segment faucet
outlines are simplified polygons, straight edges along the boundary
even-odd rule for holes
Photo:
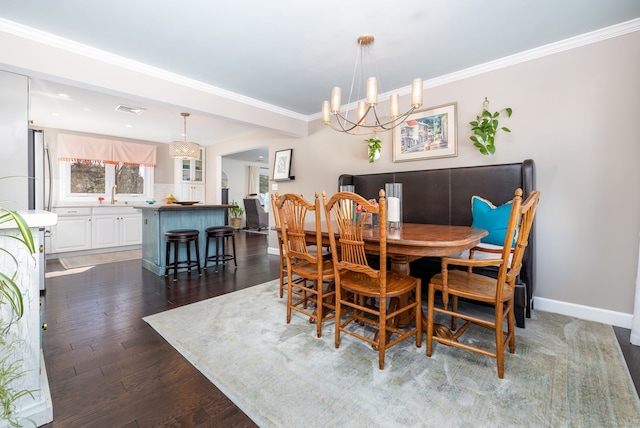
[[[117,185],[114,184],[111,191],[111,204],[113,204],[118,201],[115,198],[115,194],[117,186]]]

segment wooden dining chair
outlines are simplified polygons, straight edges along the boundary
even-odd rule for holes
[[[335,272],[336,301],[335,306],[335,347],[339,348],[342,332],[371,344],[378,352],[379,368],[384,369],[385,351],[391,347],[410,337],[415,337],[417,347],[421,346],[422,337],[421,308],[421,280],[387,269],[386,202],[383,189],[379,191],[380,198],[377,204],[368,201],[361,196],[350,192],[340,192],[334,195],[327,201],[326,195],[323,191],[323,202]],[[380,267],[376,269],[370,266],[366,257],[364,240],[366,217],[373,214],[379,214],[379,244],[371,250],[379,255]],[[413,329],[410,324],[404,331],[397,326],[397,320],[400,315],[407,312],[413,315],[415,323]],[[376,333],[368,334],[361,329],[364,324],[376,328]],[[399,296],[412,295],[405,306],[400,307]],[[377,306],[370,303],[372,299],[377,301]],[[338,228],[336,237],[334,227]]]
[[[274,218],[275,228],[277,234],[277,238],[280,261],[279,273],[280,277],[279,284],[279,297],[282,298],[284,291],[284,278],[286,274],[286,257],[284,253],[284,245],[282,237],[281,226],[279,211],[277,205],[278,193],[271,193],[271,205]]]
[[[516,189],[512,205],[503,247],[499,257],[492,259],[466,259],[443,257],[441,262],[442,272],[431,278],[428,289],[428,310],[426,323],[427,345],[426,354],[431,357],[433,349],[433,340],[443,344],[460,348],[495,358],[497,362],[498,377],[502,379],[504,375],[504,353],[507,346],[511,354],[515,352],[514,292],[516,279],[519,274],[540,195],[540,191],[532,191],[526,201],[522,203],[522,189]],[[495,347],[488,349],[473,346],[473,342],[462,342],[458,339],[472,324],[495,331]],[[463,312],[458,304],[458,298],[488,304],[494,307],[493,315],[490,320],[470,312]],[[491,277],[472,272],[474,267],[499,266],[497,278]],[[451,317],[451,329],[442,324],[435,324],[435,317],[437,313]],[[442,293],[443,308],[436,307],[434,302],[436,290]],[[464,266],[466,270],[449,269],[450,266]],[[464,322],[457,330],[457,318]],[[504,321],[508,327],[504,332]],[[449,299],[452,304],[449,310]]]
[[[286,260],[287,282],[287,323],[290,323],[292,311],[297,311],[310,317],[310,321],[316,323],[317,336],[321,337],[323,323],[334,317],[334,306],[332,302],[335,294],[333,286],[334,275],[333,262],[330,258],[323,257],[322,248],[321,213],[319,198],[316,192],[313,205],[305,200],[302,196],[288,193],[277,198],[276,206],[280,220],[283,245]],[[316,233],[313,242],[308,242],[305,230],[305,223],[308,213],[314,216]],[[309,303],[316,309],[312,313]]]

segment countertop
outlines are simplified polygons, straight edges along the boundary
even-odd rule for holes
[[[144,205],[133,205],[134,208],[144,210],[166,211],[181,210],[191,210],[214,209],[226,209],[230,208],[237,207],[237,205],[227,204],[214,205],[196,204],[191,205],[169,204],[146,204]]]
[[[18,214],[20,214],[31,228],[38,227],[42,227],[54,225],[57,223],[57,215],[51,212],[42,210],[17,210]],[[13,221],[2,223],[0,225],[0,229],[17,229],[17,224]]]

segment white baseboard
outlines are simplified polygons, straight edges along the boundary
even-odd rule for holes
[[[534,301],[533,308],[539,310],[551,312],[583,319],[612,325],[624,328],[631,329],[633,321],[633,314],[622,313],[599,308],[586,306],[538,297],[534,297]]]
[[[631,329],[633,321],[633,314],[622,313],[599,308],[586,306],[538,297],[534,297],[534,310],[538,310],[561,314],[591,321],[603,323],[624,328]],[[269,247],[267,251],[270,254],[279,256],[279,252],[277,248]]]
[[[278,248],[268,247],[267,252],[269,254],[275,255],[279,256],[280,254]]]

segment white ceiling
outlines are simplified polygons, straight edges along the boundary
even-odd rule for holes
[[[640,0],[556,0],[520,1],[506,0],[478,1],[406,0],[398,2],[363,0],[278,0],[269,2],[254,0],[219,2],[200,0],[112,0],[105,2],[34,0],[24,1],[0,0],[0,32],[21,25],[191,79],[213,88],[221,89],[294,117],[317,118],[322,101],[329,98],[331,87],[339,85],[345,93],[350,86],[357,51],[356,38],[369,32],[376,37],[375,52],[383,93],[407,87],[413,78],[433,79],[640,17]],[[78,84],[69,76],[48,79],[38,76],[32,80],[30,116],[35,126],[55,128],[160,142],[168,142],[179,137],[183,125],[180,111],[189,111],[189,106],[168,105],[153,99],[128,98],[125,94]],[[195,113],[186,121],[190,138],[212,144],[252,132],[258,128],[248,121],[241,122]],[[145,108],[144,113],[137,115],[114,111],[119,104]]]

